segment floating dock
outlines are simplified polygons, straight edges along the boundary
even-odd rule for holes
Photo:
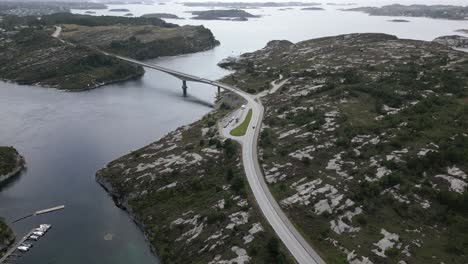
[[[38,215],[48,213],[55,211],[64,209],[66,207],[63,205],[59,205],[61,206],[58,206],[42,210],[37,211],[32,215]]]
[[[58,206],[50,208],[37,211],[35,213],[24,216],[13,221],[12,223],[15,223],[19,221],[23,220],[32,216],[34,216],[48,213],[53,212],[59,210],[61,210],[65,208],[65,205],[61,205],[59,206]]]

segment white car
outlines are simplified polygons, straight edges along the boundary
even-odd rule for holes
[[[241,106],[242,109],[245,109],[246,107],[245,103],[244,105]]]
[[[18,246],[17,249],[22,252],[26,252],[30,249],[28,247],[22,246]]]

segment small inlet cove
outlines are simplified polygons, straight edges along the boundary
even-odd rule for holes
[[[64,91],[51,84],[46,88],[37,83],[19,84],[5,77],[0,83],[0,146],[13,146],[24,159],[25,165],[17,175],[0,184],[0,215],[15,235],[17,242],[43,224],[52,226],[38,241],[33,241],[34,246],[11,263],[26,264],[47,263],[88,264],[153,264],[162,262],[164,251],[154,245],[170,246],[169,240],[178,237],[150,241],[159,234],[147,234],[141,221],[136,221],[131,211],[122,210],[123,204],[96,182],[96,174],[110,162],[142,148],[183,127],[206,118],[224,118],[213,111],[218,94],[216,86],[191,81],[187,81],[187,96],[183,95],[182,81],[167,73],[144,67],[144,73],[121,62],[101,61],[97,57],[90,63],[119,64],[117,73],[131,71],[125,81],[109,82],[105,85],[77,92]],[[128,19],[154,13],[169,23],[181,26],[182,34],[204,34],[199,27],[188,28],[183,25],[201,26],[210,31],[219,44],[182,54],[153,54],[155,50],[144,50],[137,54],[124,54],[151,64],[212,80],[219,80],[233,72],[217,66],[225,59],[264,48],[271,40],[286,40],[296,42],[322,37],[353,33],[386,33],[404,39],[430,41],[441,36],[453,35],[456,30],[467,29],[466,21],[420,17],[405,17],[410,22],[398,23],[390,21],[402,17],[386,16],[371,16],[363,12],[347,12],[339,10],[344,6],[323,4],[323,10],[303,9],[297,6],[285,7],[262,7],[245,9],[251,16],[240,19],[227,18],[217,19],[198,11],[212,10],[203,6],[192,6],[170,1],[158,3],[124,4],[108,4],[106,8],[71,8],[74,15],[116,16]],[[70,42],[77,41],[79,31],[88,37],[80,45],[93,45],[93,37],[99,36],[99,26],[89,29],[85,26],[73,25],[64,28],[60,35]],[[242,137],[251,126],[252,109],[247,108],[248,113],[230,133]],[[267,221],[259,220],[244,231],[253,235],[261,230],[268,235]],[[237,163],[227,154],[227,160],[233,167],[231,188],[236,187]],[[121,52],[133,39],[118,42],[113,41],[113,52]],[[55,37],[49,44],[71,52],[75,48],[56,41]],[[38,214],[34,212],[64,204],[60,210]],[[133,35],[135,30],[128,26],[120,29],[106,28]],[[97,75],[112,76],[97,66],[91,72]],[[248,213],[240,211],[233,222],[242,222]],[[236,248],[231,250],[234,257],[242,259],[243,251]],[[63,70],[82,70],[66,63],[60,64]],[[197,218],[182,217],[176,224],[191,220],[197,227]],[[244,205],[242,198],[229,205],[222,203],[221,207]],[[207,220],[219,221],[220,215],[206,215]],[[56,16],[51,23],[64,24],[62,17]],[[179,34],[173,27],[169,26],[162,31]],[[261,214],[250,213],[251,219],[261,219]],[[57,60],[66,60],[68,52],[56,57]],[[197,160],[197,155],[186,159],[186,164]],[[140,33],[145,34],[154,29],[140,28]],[[374,5],[380,6],[392,2],[386,0]],[[286,255],[286,249],[280,247],[281,254]],[[80,83],[83,79],[77,77],[73,82]],[[251,241],[247,234],[242,242]],[[359,1],[358,6],[365,6],[365,2]],[[156,30],[150,34],[163,34]],[[18,218],[30,216],[14,223]],[[212,143],[203,141],[204,146]],[[259,250],[259,256],[265,253]]]

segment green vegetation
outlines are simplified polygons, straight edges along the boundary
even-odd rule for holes
[[[240,147],[235,141],[228,139],[223,141],[219,136],[215,121],[227,114],[229,110],[225,109],[210,113],[201,120],[189,126],[181,128],[164,137],[159,141],[116,160],[97,173],[97,180],[107,188],[115,201],[130,210],[137,220],[162,261],[166,263],[207,263],[214,260],[218,254],[222,260],[231,260],[237,257],[231,248],[238,247],[245,249],[251,263],[293,263],[282,244],[276,239],[273,231],[264,220],[249,190],[240,161]],[[251,243],[243,243],[254,224],[261,224],[263,231],[253,234]],[[237,219],[242,223],[233,225],[232,219]]]
[[[14,236],[13,232],[6,224],[3,218],[0,218],[0,256],[2,256],[7,249],[14,241]]]
[[[17,151],[12,147],[10,147],[0,146],[0,175],[5,175],[9,173],[15,169],[18,164],[18,160],[17,160],[19,155]]]
[[[391,36],[376,34],[353,34],[300,42],[293,45],[273,41],[263,49],[240,58],[230,66],[238,71],[226,79],[233,80],[234,84],[247,90],[260,78],[269,83],[277,77],[268,77],[268,70],[276,76],[280,73],[291,78],[282,89],[262,100],[266,109],[263,129],[260,138],[261,163],[273,194],[302,233],[318,250],[328,263],[347,263],[353,259],[346,260],[349,252],[354,252],[356,261],[366,256],[374,263],[397,263],[403,260],[407,263],[466,263],[468,241],[465,230],[468,222],[468,183],[463,173],[468,172],[468,105],[468,58],[466,54],[426,42],[395,39]],[[400,246],[385,249],[385,259],[375,253],[379,241],[383,238],[382,229],[397,235]]]
[[[117,59],[106,56],[90,48],[82,46],[73,46],[62,42],[50,36],[48,31],[32,27],[26,27],[10,37],[11,42],[5,42],[4,47],[0,46],[0,66],[2,70],[0,74],[1,79],[29,85],[38,84],[44,86],[73,91],[77,91],[95,88],[108,83],[127,80],[141,76],[144,72],[143,68]]]
[[[252,116],[252,109],[249,109],[248,113],[247,113],[246,117],[242,123],[238,126],[232,130],[230,132],[231,135],[241,137],[239,136],[244,136],[249,126]]]

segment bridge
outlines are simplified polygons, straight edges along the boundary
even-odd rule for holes
[[[242,145],[242,157],[244,169],[249,184],[253,192],[255,198],[263,214],[267,220],[293,256],[299,264],[326,264],[320,256],[308,243],[289,220],[280,207],[270,192],[262,173],[258,160],[257,147],[264,111],[262,104],[256,95],[252,95],[243,91],[236,87],[216,81],[214,81],[155,65],[101,51],[105,54],[134,64],[164,72],[182,80],[182,87],[184,96],[187,96],[187,81],[197,82],[215,86],[219,89],[226,89],[242,97],[247,101],[246,108],[253,110],[251,123],[254,124],[253,129],[248,129],[246,133],[242,138],[233,138]]]
[[[174,76],[182,81],[182,88],[184,97],[188,96],[187,95],[187,81],[203,83],[217,87],[219,92],[223,89],[229,90],[236,93],[243,92],[239,89],[226,84],[210,80],[181,72],[159,66],[157,65],[145,63],[140,61],[118,55],[109,53],[107,52],[101,51],[103,54],[117,58],[121,60],[125,61],[141,66],[148,68],[154,69],[168,74]]]

